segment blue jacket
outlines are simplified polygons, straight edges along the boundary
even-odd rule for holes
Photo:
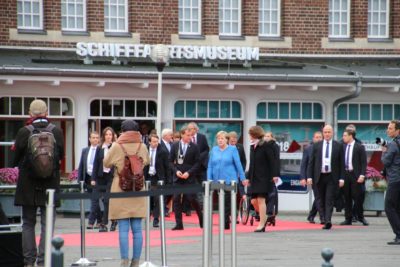
[[[388,183],[390,184],[396,182],[400,182],[400,154],[399,147],[396,142],[400,142],[400,136],[397,136],[396,138],[387,145],[387,151],[383,153],[382,154],[381,160],[384,165],[386,169],[386,174]]]
[[[210,154],[208,164],[207,175],[207,179],[213,181],[225,180],[226,183],[231,183],[231,181],[238,181],[238,176],[242,182],[246,178],[242,167],[239,155],[238,150],[235,146],[228,145],[222,152],[218,146],[213,147]]]

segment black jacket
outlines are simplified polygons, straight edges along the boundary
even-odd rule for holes
[[[303,152],[303,154],[300,169],[300,179],[304,179],[311,178],[307,176],[309,164],[310,158],[311,157],[313,144],[311,143]]]
[[[236,146],[238,150],[241,163],[242,167],[243,167],[243,171],[247,170],[246,169],[247,161],[243,145],[239,143],[237,143]]]
[[[170,178],[170,169],[169,154],[167,150],[163,148],[159,145],[157,148],[155,158],[155,169],[156,173],[153,177],[149,175],[150,164],[146,165],[144,169],[145,180],[151,181],[151,185],[156,185],[158,180],[163,180],[165,184],[169,182]],[[150,152],[151,148],[148,148],[150,154]],[[151,159],[149,155],[150,160],[151,162]]]
[[[114,178],[113,177],[114,167],[112,167],[109,173],[104,173],[103,158],[104,160],[104,148],[98,147],[96,150],[95,158],[94,159],[92,175],[91,179],[102,185],[107,184],[106,180]],[[87,159],[87,151],[86,153],[86,159]],[[86,166],[87,160],[84,165]],[[86,173],[85,171],[84,174]]]
[[[99,147],[96,148],[95,157],[93,164],[92,176],[88,180],[87,175],[87,158],[91,147],[87,147],[82,149],[81,156],[78,169],[78,181],[85,181],[86,184],[90,184],[90,180],[96,181],[93,177],[99,177],[103,175],[103,169],[98,166],[97,165],[95,170],[96,155],[98,155],[102,149]],[[93,174],[96,170],[97,174],[93,175]]]
[[[189,172],[189,178],[185,180],[185,183],[195,183],[195,176],[198,175],[200,164],[200,154],[197,145],[190,142],[188,145],[186,153],[182,164],[178,164],[178,160],[179,146],[180,142],[175,142],[171,148],[170,156],[170,160],[173,164],[174,168],[173,181],[176,182],[181,179],[176,176],[176,173],[179,169],[182,173]],[[179,181],[182,182],[184,181]]]
[[[64,150],[63,135],[61,129],[55,127],[52,132],[56,141],[55,157],[55,171],[53,177],[47,179],[37,178],[32,175],[27,158],[28,139],[30,135],[30,131],[25,127],[19,129],[15,141],[15,154],[13,166],[18,166],[19,170],[19,177],[15,197],[15,205],[20,206],[45,206],[46,202],[46,189],[55,189],[58,193],[60,182],[60,162],[64,157]],[[39,122],[33,122],[32,125],[36,128],[46,128],[48,124],[47,120],[43,119]]]
[[[361,175],[365,176],[367,164],[367,158],[365,148],[361,143],[355,142],[354,144],[352,160],[353,171],[356,178],[357,178]],[[345,155],[347,145],[348,144],[343,144],[343,154]],[[344,160],[345,158],[345,156],[344,155]]]
[[[200,133],[197,133],[196,140],[196,144],[198,148],[200,155],[200,164],[201,170],[203,170],[207,169],[208,165],[209,153],[210,148],[209,147],[206,136]]]

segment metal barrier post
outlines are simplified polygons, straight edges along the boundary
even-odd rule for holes
[[[84,199],[80,199],[80,213],[81,237],[81,258],[76,262],[70,265],[73,266],[96,266],[96,263],[94,262],[89,261],[85,256],[85,214]],[[84,193],[84,181],[80,181],[81,194],[82,193]]]
[[[51,254],[52,260],[52,267],[63,267],[64,265],[64,254],[61,248],[64,244],[64,240],[60,237],[56,237],[52,239],[52,244],[54,248],[52,251],[52,256]]]
[[[225,208],[225,201],[224,196],[225,198],[225,193],[224,188],[220,188],[219,191],[219,267],[224,267],[224,234],[225,214],[224,215]],[[223,186],[225,182],[224,180],[220,180],[219,183]]]
[[[205,181],[203,182],[204,190],[203,213],[203,263],[202,267],[208,267],[210,266],[209,257],[209,248],[210,244],[209,241],[209,236],[210,236],[212,232],[212,227],[210,230],[210,226],[209,221],[212,214],[209,209],[210,195],[210,181]]]
[[[209,223],[209,234],[208,236],[209,240],[208,261],[208,266],[212,266],[213,250],[212,251],[213,241],[213,200],[213,190],[210,189],[209,201],[209,220],[208,225]],[[211,182],[210,184],[210,188],[211,188]]]
[[[148,196],[146,200],[146,207],[147,211],[145,221],[145,262],[139,266],[142,267],[150,267],[155,266],[150,261],[150,196]],[[151,183],[150,181],[146,181],[145,184],[145,188],[148,192],[149,191],[151,187]]]
[[[234,188],[231,192],[231,227],[232,231],[231,236],[231,265],[232,267],[236,267],[237,265],[237,239],[236,232],[237,212],[237,183],[234,181],[232,181],[231,184]]]
[[[160,220],[160,224],[161,244],[161,251],[162,263],[162,267],[167,267],[167,261],[166,246],[165,227],[165,223],[164,204],[164,196],[162,193],[159,197]],[[158,185],[162,187],[164,183],[164,181],[158,181]]]
[[[309,195],[309,211],[311,211],[313,203],[313,194],[312,185],[307,185],[307,187]]]
[[[53,220],[54,212],[54,199],[55,189],[49,189],[45,192],[47,192],[48,200],[46,206],[46,223],[45,244],[45,267],[51,267],[51,241],[53,233]]]

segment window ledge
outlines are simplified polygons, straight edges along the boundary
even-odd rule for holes
[[[354,38],[340,38],[330,37],[328,38],[329,42],[354,42]]]
[[[36,29],[38,30],[30,29],[18,29],[18,34],[32,34],[43,35],[47,35],[47,31],[42,29]]]
[[[179,34],[179,39],[191,39],[200,40],[204,40],[206,39],[204,35],[197,35],[183,34]]]
[[[104,32],[104,36],[107,37],[122,37],[131,38],[132,36],[133,35],[129,32]]]
[[[69,36],[90,36],[90,33],[87,31],[72,31],[64,30],[60,33],[62,33],[62,35]]]
[[[225,35],[221,36],[220,34],[219,39],[222,40],[245,40],[245,37],[243,36],[227,36]]]
[[[281,36],[277,37],[279,36],[275,37],[260,36],[258,37],[259,41],[283,41],[285,40],[284,37]]]
[[[368,38],[368,40],[367,38],[368,42],[375,43],[392,43],[394,42],[393,38]]]

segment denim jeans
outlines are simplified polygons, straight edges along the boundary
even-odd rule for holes
[[[133,234],[133,255],[132,259],[140,259],[142,248],[143,243],[142,228],[142,218],[129,218],[125,219],[118,219],[119,238],[120,248],[121,259],[129,259],[129,226],[132,230]]]

